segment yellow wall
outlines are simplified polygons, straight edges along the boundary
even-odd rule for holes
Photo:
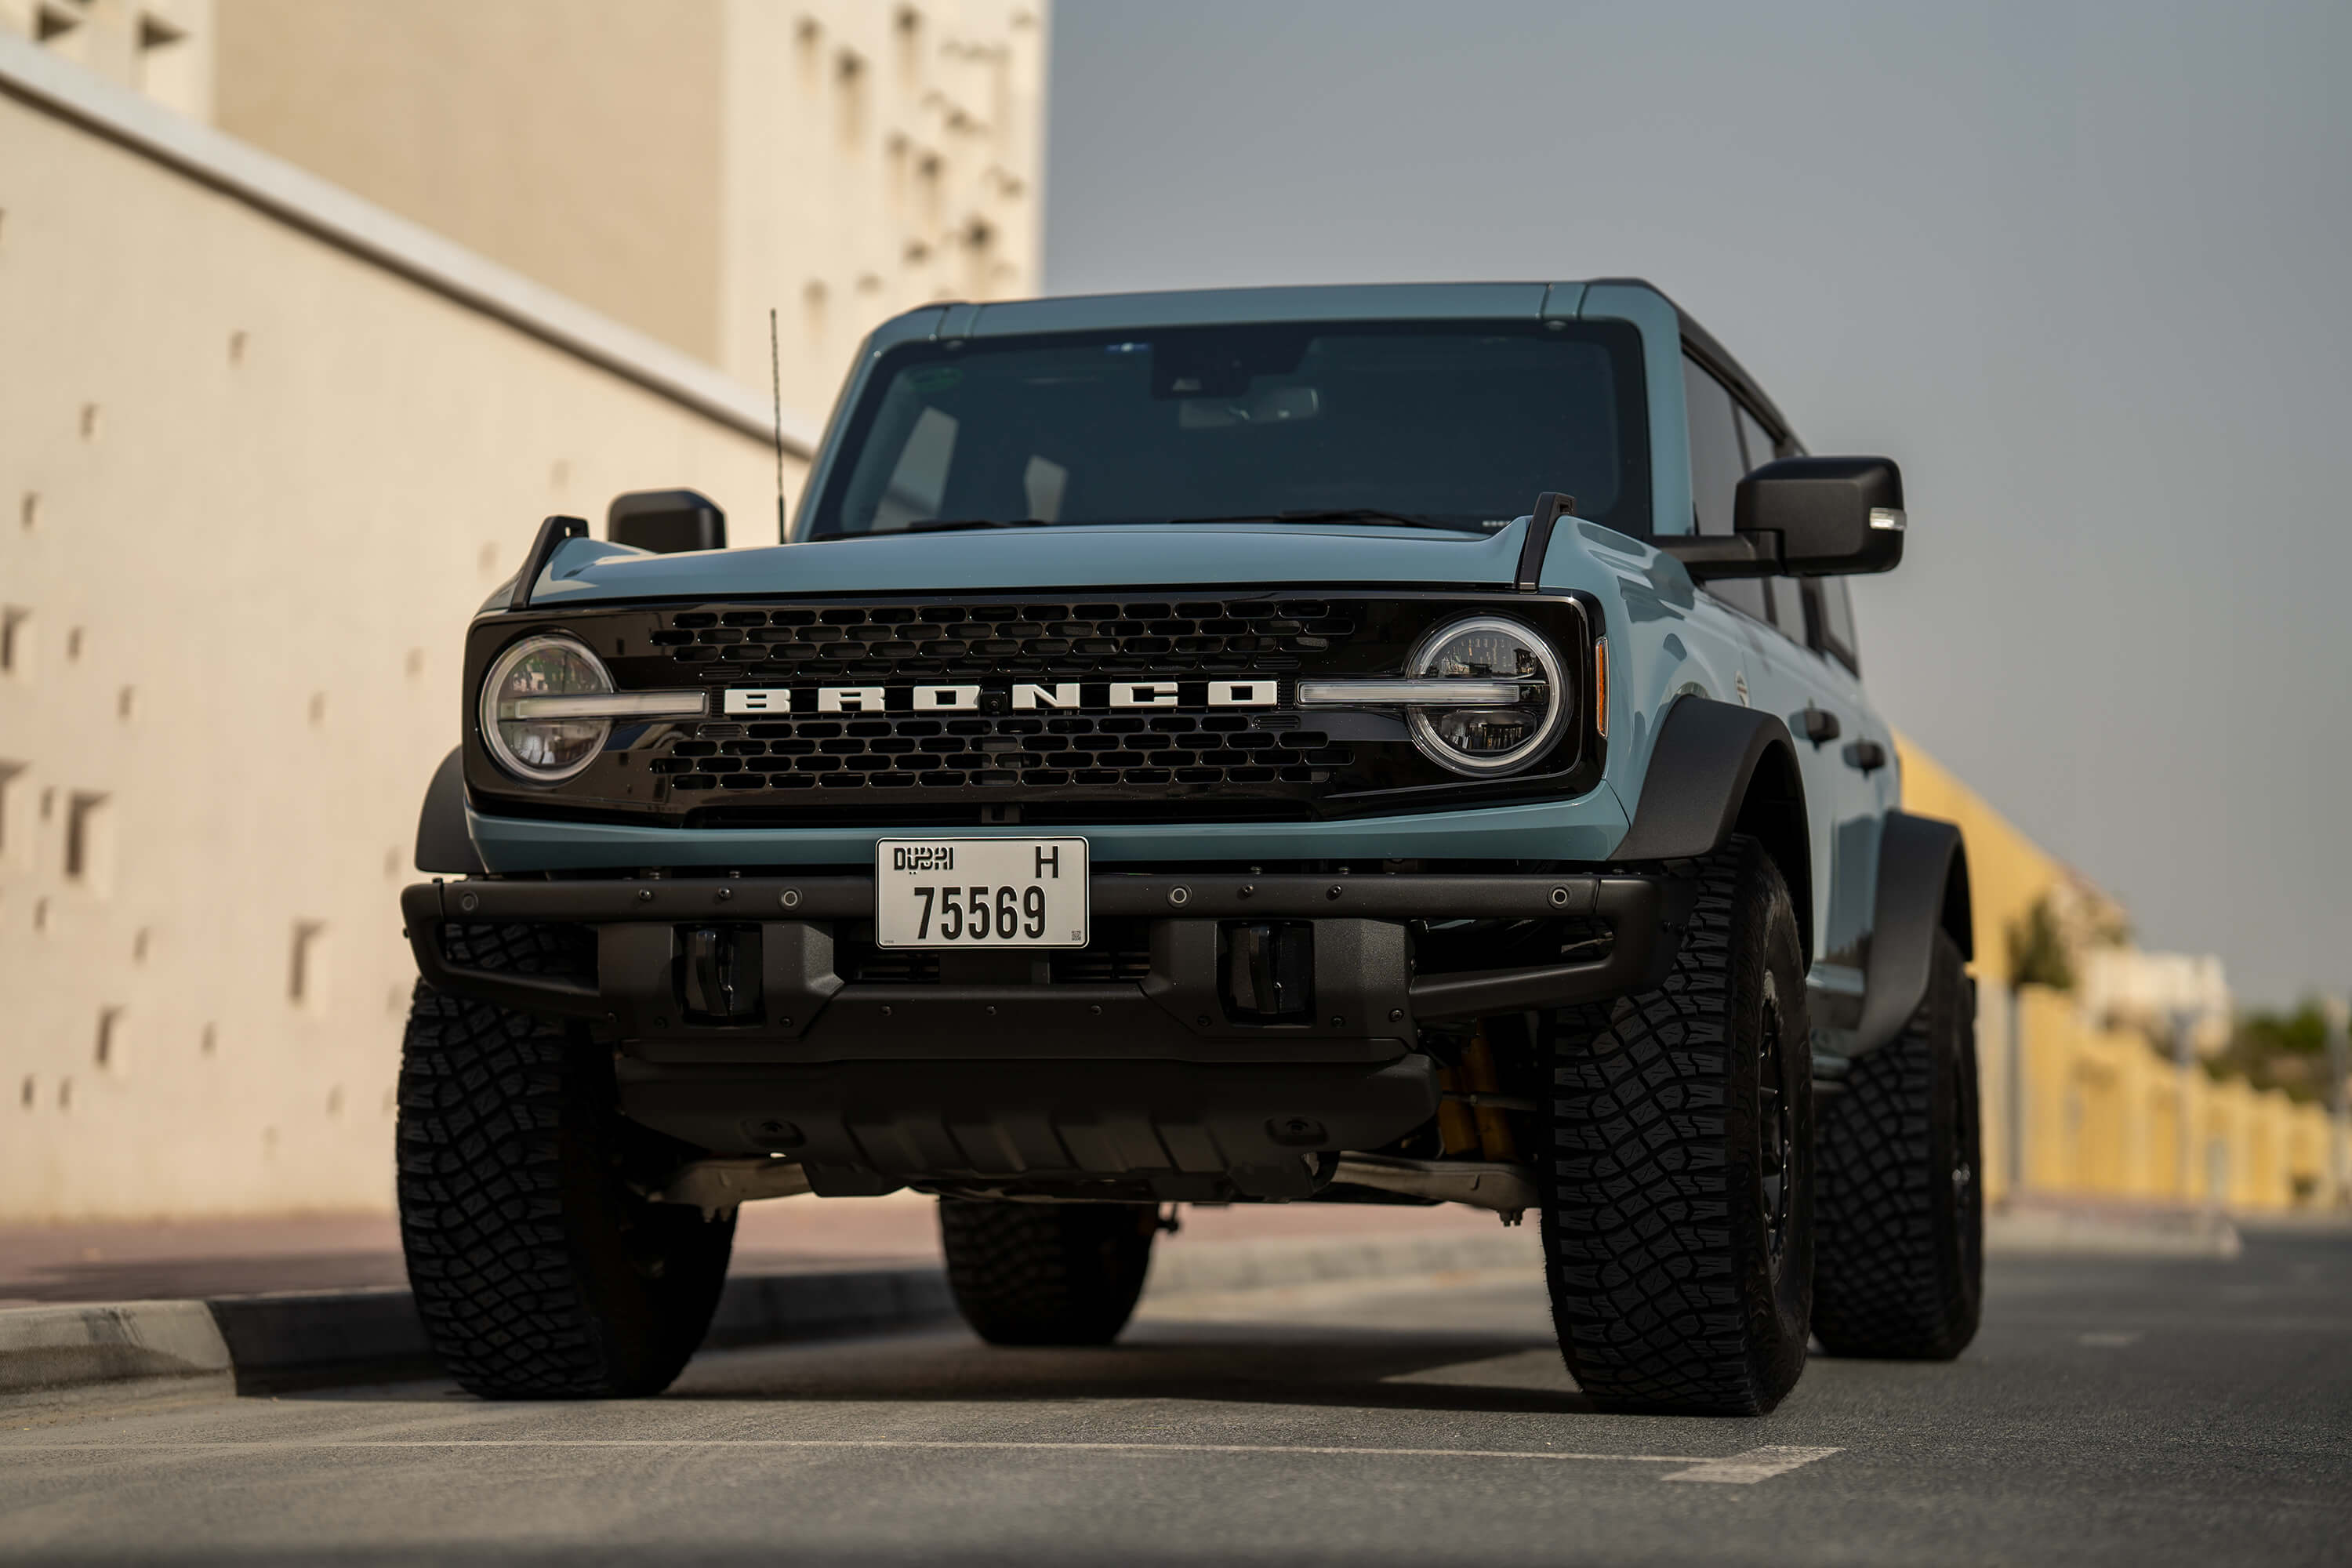
[[[2209,1204],[2252,1211],[2325,1205],[2329,1129],[2325,1110],[2237,1080],[2215,1084],[2199,1066],[2184,1076],[2138,1032],[2094,1028],[2069,995],[2029,985],[2016,1000],[2024,1091],[2022,1184],[2028,1192],[2139,1202]],[[2059,895],[2069,881],[2068,870],[1910,741],[1897,737],[1906,810],[1959,823],[1966,838],[1971,881],[1979,1000],[1979,1044],[1986,1189],[1996,1201],[2010,1196],[2011,1016],[2005,932],[2042,897]],[[2185,1172],[2179,1131],[2184,1109],[2190,1135]]]

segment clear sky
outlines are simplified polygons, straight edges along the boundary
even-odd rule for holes
[[[1903,462],[1913,526],[1902,570],[1856,583],[1866,674],[1881,708],[2027,830],[2129,904],[2146,945],[2221,952],[2243,998],[2277,1003],[2315,984],[2352,988],[2352,4],[2330,3],[1717,4],[1346,0],[1056,0],[1045,272],[1053,292],[1337,280],[1648,277],[1706,324],[1765,385],[1814,452],[1885,452]]]

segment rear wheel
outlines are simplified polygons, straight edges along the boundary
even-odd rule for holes
[[[1823,1107],[1818,1178],[1814,1329],[1824,1348],[1834,1354],[1892,1359],[1951,1360],[1970,1342],[1978,1328],[1981,1296],[1982,1205],[1973,998],[1958,947],[1948,934],[1937,934],[1927,995],[1896,1040],[1853,1061],[1841,1091]]]
[[[504,1399],[655,1394],[673,1381],[704,1336],[723,1284],[734,1230],[732,1215],[708,1221],[692,1206],[652,1203],[640,1194],[692,1152],[619,1117],[609,1055],[563,1027],[502,1008],[446,994],[418,984],[405,1036],[399,1093],[397,1189],[409,1278],[430,1342],[452,1374],[469,1392]],[[581,973],[590,962],[581,934],[560,927],[453,927],[451,954],[474,967],[546,974]]]
[[[1812,1271],[1811,1063],[1801,942],[1782,873],[1756,839],[1738,835],[1696,864],[1696,903],[1672,972],[1656,990],[1562,1011],[1554,1065],[1550,1159],[1544,1172],[1543,1231],[1556,1331],[1570,1369],[1585,1393],[1609,1407],[1685,1413],[1764,1414],[1793,1387],[1805,1364]]]
[[[1099,1345],[1111,1342],[1129,1321],[1143,1284],[1158,1225],[1157,1206],[1119,1204],[1035,1204],[985,1202],[942,1198],[938,1210],[951,1291],[964,1320],[982,1339],[998,1345]]]

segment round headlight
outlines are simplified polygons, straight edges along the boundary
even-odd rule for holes
[[[481,730],[493,756],[507,771],[532,783],[554,784],[572,776],[589,765],[601,750],[613,725],[610,718],[567,717],[543,710],[561,704],[543,704],[533,700],[601,695],[614,689],[608,672],[585,646],[567,637],[540,636],[524,638],[503,652],[490,668],[481,693]]]
[[[1475,703],[1449,708],[1439,699],[1420,698],[1408,715],[1416,744],[1431,759],[1454,772],[1483,777],[1512,773],[1536,761],[1549,747],[1562,725],[1568,694],[1560,663],[1553,648],[1528,628],[1501,618],[1482,617],[1448,624],[1424,639],[1409,661],[1408,673],[1417,680],[1477,682],[1488,688]],[[1517,685],[1516,700],[1494,701],[1497,681]]]

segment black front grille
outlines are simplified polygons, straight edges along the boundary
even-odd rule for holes
[[[1319,600],[1170,601],[843,606],[691,611],[676,614],[649,640],[677,663],[697,666],[703,679],[1017,675],[1297,669],[1306,656],[1327,651],[1356,632],[1357,625]]]
[[[932,718],[891,714],[863,718],[703,723],[649,763],[677,791],[756,790],[856,790],[1257,784],[1322,784],[1354,755],[1320,731],[1304,729],[1297,713],[1234,714],[1179,710],[1139,715]]]
[[[1589,606],[1559,596],[1399,591],[1294,594],[1228,590],[1214,596],[1095,599],[1011,594],[948,599],[812,599],[541,610],[478,619],[467,650],[469,690],[516,637],[559,628],[590,645],[623,690],[709,690],[705,719],[619,727],[593,765],[551,789],[521,785],[470,743],[468,790],[503,811],[666,821],[682,826],[838,822],[919,825],[1208,819],[1297,820],[1581,792],[1600,778],[1601,742],[1582,715],[1594,626]],[[1526,620],[1562,650],[1577,722],[1545,763],[1507,779],[1467,780],[1420,754],[1399,709],[1300,709],[1296,696],[1302,679],[1397,675],[1422,639],[1447,619],[1498,612]],[[1124,706],[1114,693],[1121,681],[1173,683],[1173,707]],[[1223,681],[1270,682],[1274,705],[1213,702]],[[915,691],[939,684],[979,688],[950,709],[915,709]],[[1042,700],[1031,686],[1079,689],[1077,702]],[[885,694],[877,710],[839,693],[851,686]],[[761,708],[729,707],[735,692],[759,695]]]

